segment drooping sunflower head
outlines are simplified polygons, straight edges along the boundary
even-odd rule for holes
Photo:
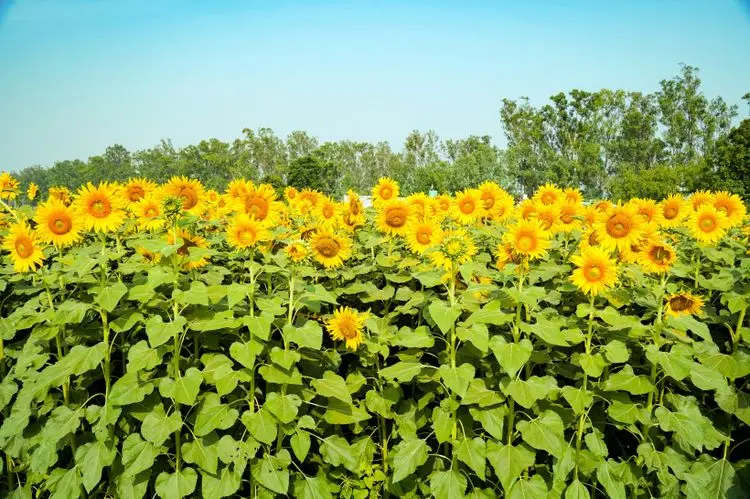
[[[746,207],[742,200],[738,195],[723,191],[715,192],[713,199],[713,205],[718,211],[723,212],[727,218],[729,223],[732,227],[741,225],[746,213]]]
[[[327,268],[336,268],[341,266],[345,260],[351,256],[351,240],[347,237],[338,235],[328,230],[322,229],[315,232],[310,239],[310,246],[312,254],[315,260]]]
[[[35,199],[38,194],[39,190],[38,185],[32,182],[28,185],[27,192],[27,197],[31,202]]]
[[[536,191],[533,197],[534,200],[546,206],[557,204],[564,196],[563,190],[551,183],[547,183],[539,187]]]
[[[181,265],[183,269],[188,270],[196,269],[208,265],[209,261],[208,257],[204,256],[197,256],[191,255],[190,248],[209,248],[208,242],[200,236],[191,233],[181,228],[177,230],[177,237],[183,241],[176,253],[181,260]],[[168,244],[173,245],[175,242],[174,231],[170,231],[167,236]]]
[[[477,252],[476,246],[471,236],[466,230],[460,228],[441,232],[440,237],[431,249],[428,254],[431,261],[436,267],[441,268],[450,273],[456,270],[458,266],[470,261]]]
[[[646,226],[643,221],[639,218],[634,207],[630,205],[619,205],[619,204],[608,209],[594,225],[601,245],[606,249],[613,250],[616,248],[627,248],[636,243],[643,237]]]
[[[0,176],[0,199],[12,200],[16,198],[18,194],[19,190],[19,181],[7,172],[3,172]]]
[[[360,313],[349,307],[340,307],[326,323],[327,330],[333,339],[339,341],[345,341],[346,347],[356,352],[358,346],[363,342],[363,335],[364,323],[368,316],[368,313]]]
[[[254,184],[250,181],[243,179],[233,179],[228,185],[226,189],[226,194],[233,198],[238,199],[243,198],[246,193],[250,190],[254,188]]]
[[[613,206],[613,205],[610,201],[606,200],[598,200],[594,205],[595,209],[599,212],[601,213],[605,213],[609,211]]]
[[[675,248],[669,244],[664,242],[652,239],[641,251],[640,265],[648,272],[657,273],[664,273],[669,271],[676,260],[677,256]]]
[[[244,249],[258,245],[258,243],[267,241],[271,239],[271,234],[264,224],[256,219],[245,214],[239,214],[230,222],[226,230],[227,241],[231,247],[238,249]]]
[[[585,227],[593,227],[599,218],[600,214],[595,205],[586,205],[582,207],[583,223]]]
[[[35,215],[35,221],[37,225],[36,233],[40,240],[46,243],[54,245],[59,248],[69,246],[78,241],[82,229],[82,225],[74,210],[56,199],[50,198],[44,203],[38,206]]]
[[[205,208],[205,189],[199,180],[195,179],[190,179],[184,176],[174,176],[163,186],[163,190],[166,195],[180,198],[182,202],[182,209],[197,216],[200,215]]]
[[[347,193],[347,210],[349,214],[355,217],[360,217],[364,218],[364,206],[359,195],[354,191],[350,189]]]
[[[105,182],[95,186],[90,183],[80,188],[74,201],[73,206],[78,216],[82,218],[85,228],[98,232],[114,232],[121,227],[126,217],[126,213],[124,209],[125,203],[122,197],[117,195],[112,185]]]
[[[689,202],[693,210],[696,210],[705,204],[712,204],[713,200],[713,195],[711,192],[704,190],[699,190],[690,195]]]
[[[518,205],[517,210],[518,214],[518,218],[524,220],[530,220],[535,216],[538,206],[532,199],[525,199]]]
[[[424,220],[429,215],[429,211],[428,207],[430,203],[430,199],[425,193],[420,192],[409,195],[406,200],[406,201],[409,206],[414,217],[420,220]]]
[[[395,200],[398,198],[400,191],[398,183],[390,178],[382,177],[373,188],[372,193],[373,205],[377,206],[384,203]]]
[[[41,266],[44,258],[38,239],[34,231],[31,230],[25,222],[22,222],[11,225],[8,235],[3,239],[3,248],[10,252],[10,257],[16,272],[23,273],[36,270],[36,266]]]
[[[299,263],[305,260],[309,255],[309,251],[303,240],[299,240],[293,242],[284,248],[285,254],[291,261],[295,263]]]
[[[543,229],[553,234],[559,232],[560,214],[560,210],[557,204],[551,204],[547,205],[543,204],[538,204],[537,209],[533,217],[535,219],[540,222]]]
[[[450,195],[445,194],[441,194],[431,199],[430,207],[431,216],[437,220],[442,220],[449,216],[453,201]]]
[[[582,207],[579,203],[564,201],[559,206],[559,215],[557,227],[561,232],[570,233],[581,228],[582,224],[581,217],[581,211]]]
[[[502,270],[509,262],[517,265],[524,263],[522,256],[514,252],[514,249],[512,244],[506,242],[502,242],[497,245],[495,253],[496,259],[496,265],[498,269]]]
[[[680,226],[688,214],[691,206],[686,202],[682,196],[675,194],[669,196],[660,203],[660,207],[662,215],[661,220],[662,227],[667,228],[671,228]]]
[[[600,241],[597,235],[596,230],[590,227],[584,231],[581,237],[580,243],[580,247],[582,250],[588,247],[600,247]]]
[[[509,227],[506,233],[503,234],[502,241],[511,247],[514,253],[524,258],[531,260],[540,258],[545,256],[550,244],[550,233],[546,231],[540,221],[533,219],[531,220],[520,220],[515,224]]]
[[[703,299],[700,297],[687,292],[682,292],[671,295],[666,298],[665,310],[668,315],[677,316],[699,314],[703,306]]]
[[[417,254],[423,254],[440,240],[442,231],[439,225],[433,221],[429,220],[419,221],[416,220],[410,224],[406,237],[407,242],[411,251]]]
[[[602,249],[597,247],[589,247],[582,250],[580,254],[571,257],[571,262],[577,266],[573,271],[570,279],[583,293],[595,296],[612,287],[617,283],[617,274],[615,261],[610,257],[609,253]]]
[[[476,189],[465,189],[455,195],[454,203],[452,209],[452,217],[461,224],[472,225],[484,214],[483,203],[480,197],[480,192]]]
[[[407,202],[398,200],[393,200],[380,205],[378,208],[377,219],[377,227],[381,232],[393,235],[402,235],[406,233],[408,229],[408,225],[411,219],[411,209]]]
[[[730,225],[729,221],[724,213],[716,209],[712,204],[704,203],[696,210],[691,215],[688,224],[688,228],[693,236],[698,242],[706,244],[714,244],[723,238]]]
[[[135,203],[143,199],[155,190],[157,186],[153,181],[142,178],[132,178],[123,187],[122,191],[127,203]]]
[[[157,263],[161,260],[162,256],[160,253],[156,253],[149,250],[141,246],[134,248],[138,254],[147,262],[153,265]]]
[[[48,189],[48,199],[56,199],[67,205],[71,205],[71,194],[68,188],[63,186],[53,186]]]

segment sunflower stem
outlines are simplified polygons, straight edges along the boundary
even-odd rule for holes
[[[455,321],[450,329],[450,341],[449,345],[450,349],[450,359],[451,367],[455,372],[456,366],[456,334]],[[456,270],[454,266],[450,281],[450,285],[448,289],[449,298],[451,310],[453,310],[456,304],[455,292]],[[456,409],[452,409],[452,438],[454,442],[457,438],[457,413]],[[453,392],[449,395],[453,400]]]
[[[291,327],[293,324],[295,307],[294,306],[294,298],[295,278],[294,267],[291,268],[289,280],[289,297],[288,306],[287,325]],[[281,450],[284,436],[284,435],[280,428],[277,434],[276,449],[277,454]],[[288,351],[288,342],[282,330],[282,335],[284,351]],[[288,385],[284,384],[281,387],[281,397],[283,398],[286,396],[287,386]]]
[[[694,288],[697,290],[699,286],[699,282],[701,266],[701,258],[700,249],[696,254],[695,263],[695,267]]]
[[[585,354],[588,356],[591,352],[591,346],[593,331],[595,308],[595,294],[590,295],[589,306],[588,330],[584,346],[585,348]],[[575,480],[578,480],[579,462],[580,452],[583,434],[585,427],[586,411],[583,411],[579,419],[576,440],[576,449],[575,472],[574,474]],[[582,388],[582,393],[587,391],[588,376],[584,369]]]
[[[510,397],[508,416],[507,441],[508,445],[512,444],[514,432],[515,408],[515,403],[514,398]],[[521,338],[521,328],[520,328],[523,305],[521,301],[519,301],[516,308],[516,313],[515,320],[512,332],[513,336],[513,342],[518,343]],[[525,277],[525,272],[521,271],[519,275],[517,283],[517,289],[520,295],[523,289]]]
[[[734,354],[736,352],[741,339],[741,335],[742,325],[743,324],[747,309],[747,306],[740,310],[737,325],[734,332],[732,336],[732,350]]]

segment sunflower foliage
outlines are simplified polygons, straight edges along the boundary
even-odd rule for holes
[[[373,189],[374,207],[365,209],[355,192],[341,203],[315,191],[290,188],[279,198],[272,187],[235,179],[224,194],[208,190],[195,180],[177,177],[160,186],[141,178],[122,184],[88,185],[73,193],[61,188],[21,193],[10,175],[2,177],[1,209],[0,328],[0,491],[7,497],[299,497],[303,498],[456,497],[745,497],[749,495],[750,360],[748,220],[741,200],[721,191],[669,197],[663,201],[585,202],[578,191],[547,185],[521,204],[491,182],[452,195],[399,197],[399,185],[384,178]]]

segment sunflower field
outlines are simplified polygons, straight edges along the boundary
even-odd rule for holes
[[[492,181],[450,196],[400,195],[397,183],[382,178],[373,189],[373,207],[366,209],[354,191],[342,203],[310,190],[275,192],[272,187],[235,179],[224,193],[207,190],[196,180],[176,176],[161,186],[144,179],[40,192],[4,173],[0,178],[0,422],[0,495],[17,498],[268,497],[330,498],[433,497],[442,498],[749,497],[750,491],[750,330],[746,320],[750,294],[749,226],[742,199],[722,191],[620,202],[584,200],[578,190],[546,185],[520,203]]]

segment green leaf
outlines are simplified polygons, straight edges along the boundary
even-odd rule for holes
[[[251,343],[235,342],[230,345],[229,351],[230,356],[244,367],[248,369],[254,369],[256,358],[263,350],[263,346],[259,343]]]
[[[601,353],[592,353],[580,355],[578,359],[583,370],[589,377],[597,378],[602,375],[604,368],[608,365]]]
[[[602,385],[602,389],[606,391],[612,391],[619,390],[626,391],[633,395],[641,395],[654,391],[653,385],[647,377],[642,375],[635,375],[631,366],[626,364],[620,371],[611,375]]]
[[[226,404],[221,403],[220,396],[214,393],[207,393],[201,402],[196,416],[194,430],[196,436],[204,436],[216,429],[228,430],[234,424],[237,419],[239,414],[237,410]]]
[[[562,388],[561,392],[563,397],[573,409],[576,415],[582,414],[592,404],[594,393],[588,390],[583,390],[583,388],[575,388],[569,385]]]
[[[578,480],[574,480],[566,489],[564,499],[590,499],[590,495],[587,488],[582,482]]]
[[[109,396],[108,402],[114,406],[120,406],[138,403],[143,401],[145,397],[153,391],[153,387],[151,383],[143,383],[139,381],[137,372],[132,371],[128,371],[119,379],[113,384]]]
[[[471,407],[469,410],[472,417],[481,424],[483,429],[496,439],[500,440],[504,438],[503,428],[507,413],[507,406],[505,405],[488,408],[479,408]]]
[[[502,336],[494,336],[490,341],[490,346],[498,362],[505,372],[513,379],[520,370],[529,360],[533,351],[533,346],[531,342],[525,338],[516,343],[507,343]]]
[[[293,485],[294,491],[294,497],[301,499],[332,499],[332,495],[329,489],[329,483],[324,474],[313,477],[305,476],[296,480]]]
[[[461,397],[465,395],[468,389],[469,385],[475,374],[475,368],[470,364],[466,363],[456,368],[445,365],[440,366],[439,371],[438,371],[445,385],[454,393]]]
[[[348,404],[352,404],[352,399],[345,381],[343,378],[331,371],[326,371],[321,379],[312,380],[311,384],[315,388],[317,394],[324,397],[335,398]]]
[[[127,370],[130,371],[135,372],[143,370],[151,370],[161,363],[162,354],[161,356],[158,350],[150,348],[145,340],[141,340],[131,346],[128,350],[128,359]]]
[[[465,326],[469,327],[475,324],[490,324],[498,326],[501,326],[513,320],[513,315],[502,310],[503,304],[498,300],[492,300],[485,305],[479,310],[473,312],[465,322]]]
[[[252,472],[253,476],[261,485],[274,492],[284,495],[287,493],[289,486],[289,471],[287,467],[290,461],[287,450],[281,450],[279,455],[285,454],[285,458],[273,457],[267,454],[252,466]]]
[[[277,424],[273,416],[262,407],[259,411],[252,413],[248,411],[242,414],[242,422],[248,429],[253,437],[260,442],[267,444],[271,444],[276,439],[277,429]]]
[[[549,394],[557,389],[557,383],[554,377],[548,376],[541,377],[533,376],[526,380],[515,379],[510,382],[505,389],[506,394],[514,399],[514,401],[525,408],[530,408],[539,400],[545,399]]]
[[[81,485],[81,477],[77,466],[74,466],[70,469],[56,468],[51,472],[49,477],[46,481],[46,486],[53,492],[50,496],[50,499],[76,499],[82,496]]]
[[[311,439],[309,434],[304,430],[298,430],[290,437],[290,444],[294,454],[300,462],[304,461],[311,447]]]
[[[298,411],[298,407],[302,404],[302,400],[297,395],[289,394],[283,395],[283,396],[276,392],[272,392],[267,395],[264,405],[282,424],[287,424],[293,421],[297,417]]]
[[[436,406],[433,410],[432,415],[432,424],[437,441],[441,443],[447,442],[451,438],[453,425],[453,419],[451,411],[447,410],[440,406]]]
[[[459,307],[451,308],[450,305],[443,301],[435,300],[428,307],[430,315],[443,334],[447,335],[451,330],[456,321],[461,314],[461,311]]]
[[[514,446],[509,444],[501,445],[492,441],[487,443],[487,458],[492,466],[505,492],[508,493],[512,485],[518,478],[524,470],[533,466],[535,462],[535,453],[524,445]]]
[[[694,363],[690,371],[690,378],[695,386],[702,390],[718,390],[727,386],[727,382],[724,376],[716,370],[700,364]]]
[[[124,439],[122,446],[122,462],[124,470],[123,472],[125,476],[133,477],[143,471],[150,469],[153,465],[156,458],[160,453],[159,451],[151,442],[143,440],[139,433],[132,433]]]
[[[463,342],[471,342],[481,353],[487,353],[489,348],[489,332],[487,326],[483,324],[475,324],[470,327],[466,327],[458,326],[456,330],[457,337]]]
[[[185,374],[179,377],[172,386],[170,396],[175,402],[186,405],[191,406],[194,404],[204,377],[198,369],[191,367],[185,373]]]
[[[197,465],[202,469],[213,474],[217,473],[218,461],[218,440],[215,434],[210,434],[203,438],[197,438],[192,441],[182,443],[182,456],[186,462]]]
[[[735,484],[736,473],[731,463],[725,459],[721,459],[710,463],[703,461],[697,461],[693,463],[689,473],[686,473],[684,477],[686,484],[685,490],[687,497],[698,498],[713,498],[738,497],[742,492],[739,487]],[[735,487],[735,494],[727,494],[734,485]]]
[[[243,323],[248,329],[251,336],[260,338],[265,341],[269,339],[271,332],[271,326],[274,319],[273,315],[265,311],[258,316],[251,317],[249,316],[243,318]]]
[[[537,474],[527,480],[523,479],[516,481],[512,487],[508,496],[509,499],[546,499],[548,492],[547,486],[543,478]]]
[[[626,494],[625,487],[621,479],[614,474],[610,460],[602,463],[597,467],[596,474],[597,480],[604,488],[607,494],[607,496],[613,499],[626,499]]]
[[[480,479],[485,480],[486,456],[486,442],[481,438],[477,437],[473,439],[465,438],[458,443],[454,445],[457,458],[469,466],[477,475]]]
[[[316,351],[321,349],[323,336],[321,326],[315,321],[309,320],[301,327],[296,327],[289,324],[285,325],[283,329],[283,333],[287,341],[295,343],[301,347],[306,347]]]
[[[151,347],[155,348],[163,344],[172,339],[183,331],[186,321],[185,317],[181,316],[177,316],[173,321],[164,324],[162,317],[158,315],[153,315],[146,321],[146,333]]]
[[[476,378],[471,380],[466,393],[462,398],[461,405],[477,404],[481,407],[488,407],[502,403],[504,401],[504,397],[497,391],[488,389],[485,380]]]
[[[94,301],[104,310],[107,312],[112,312],[115,308],[123,296],[127,293],[128,289],[125,284],[119,281],[104,288],[96,288],[97,294]]]
[[[191,281],[189,288],[185,291],[177,289],[174,290],[172,296],[176,302],[182,305],[199,305],[208,306],[209,304],[207,288],[203,282],[199,281]]]
[[[202,488],[201,486],[202,497],[211,498],[220,498],[234,495],[239,490],[242,480],[242,472],[236,468],[224,467],[216,473],[212,474],[205,471],[201,471]]]
[[[420,373],[424,365],[415,361],[401,361],[389,367],[381,369],[378,373],[380,376],[386,379],[395,380],[401,383],[405,383],[409,382]]]
[[[141,434],[147,440],[158,446],[162,445],[173,433],[181,429],[182,425],[182,420],[179,412],[172,412],[167,416],[162,405],[158,404],[150,413],[146,415],[141,426]]]
[[[562,420],[558,414],[551,410],[546,410],[536,418],[531,420],[518,422],[517,426],[521,434],[524,441],[534,448],[547,451],[550,454],[559,458],[562,456],[564,440],[563,434],[564,426]]]
[[[230,309],[239,303],[249,296],[253,289],[253,284],[247,284],[235,283],[233,282],[227,286],[227,296],[228,306]]]
[[[356,473],[359,467],[359,462],[353,453],[349,442],[343,437],[337,435],[333,435],[324,439],[320,447],[320,453],[326,463],[336,466],[343,466],[351,472]]]
[[[110,466],[113,462],[116,455],[116,451],[111,441],[104,442],[96,439],[95,441],[84,444],[76,449],[75,457],[76,465],[80,468],[82,475],[82,482],[87,492],[91,492],[100,481],[103,469]]]
[[[184,467],[179,471],[174,473],[162,472],[157,476],[155,483],[156,492],[159,497],[166,499],[182,498],[190,495],[194,492],[197,482],[197,474],[191,467]]]
[[[415,438],[413,439],[403,440],[393,448],[393,473],[392,482],[396,483],[412,475],[419,467],[425,463],[428,457],[429,449],[424,440]]]
[[[610,363],[625,363],[629,358],[629,352],[625,344],[618,340],[612,340],[603,347],[605,356]],[[580,481],[579,483],[586,492],[588,495],[588,492]],[[570,490],[572,485],[567,489]],[[568,493],[566,490],[566,496]]]
[[[435,471],[430,476],[430,488],[433,494],[436,499],[454,499],[464,497],[468,483],[466,477],[455,467],[448,471]]]

